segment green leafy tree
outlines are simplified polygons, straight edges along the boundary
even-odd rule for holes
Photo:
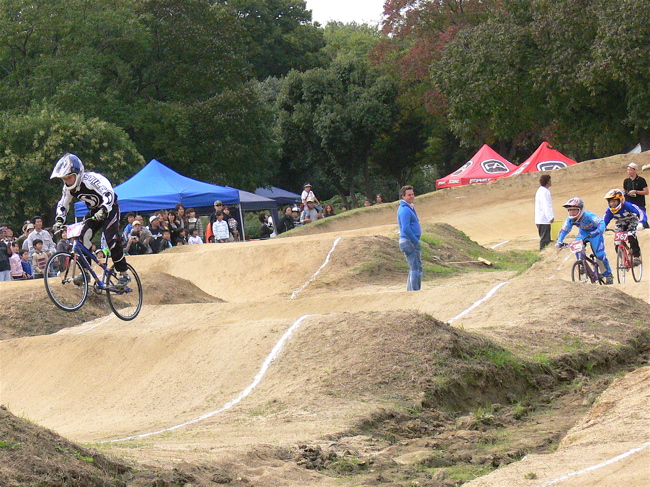
[[[313,168],[314,173],[318,168],[333,181],[344,202],[348,194],[356,206],[355,188],[362,187],[367,198],[373,195],[369,160],[374,145],[380,136],[391,128],[398,108],[396,104],[397,92],[393,81],[370,66],[368,60],[361,58],[336,59],[328,69],[317,69],[302,73],[292,73],[288,76],[278,101],[281,112],[279,119],[285,152],[304,166]]]
[[[271,76],[276,77],[286,75],[292,68],[301,71],[325,65],[325,57],[321,51],[325,44],[322,29],[312,23],[311,11],[307,9],[305,0],[217,0],[218,4],[226,5],[235,11],[246,34],[240,41],[244,43],[248,52],[247,59],[252,64],[253,76],[261,80]]]
[[[586,68],[586,85],[593,89],[599,86],[614,86],[624,88],[624,98],[617,98],[624,101],[625,112],[624,126],[631,130],[631,138],[622,139],[635,143],[635,137],[642,143],[644,148],[650,147],[650,66],[650,10],[646,1],[640,0],[628,0],[618,3],[613,3],[600,0],[596,3],[599,7],[595,13],[598,22],[594,42],[592,46],[593,60]]]
[[[3,197],[0,201],[0,214],[15,224],[35,214],[52,213],[61,193],[61,180],[50,181],[50,175],[56,161],[67,152],[73,152],[81,158],[88,170],[104,173],[115,186],[142,168],[144,160],[123,130],[110,123],[73,114],[67,114],[56,109],[34,107],[25,114],[14,112],[1,112],[0,117],[0,143],[3,149],[0,159],[0,185],[4,188]]]
[[[187,175],[213,183],[232,186],[252,191],[259,186],[268,184],[273,172],[277,155],[277,145],[273,130],[273,113],[268,105],[259,98],[254,86],[249,83],[232,90],[226,90],[207,100],[194,104],[188,112],[190,127],[200,127],[200,130],[193,130],[188,133],[188,146],[192,147],[191,158],[176,166]]]

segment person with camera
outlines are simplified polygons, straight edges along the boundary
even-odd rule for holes
[[[129,236],[128,240],[126,244],[125,251],[128,255],[139,255],[146,254],[148,250],[144,244],[141,239],[141,231],[134,228],[131,232]],[[141,224],[137,226],[141,228]]]

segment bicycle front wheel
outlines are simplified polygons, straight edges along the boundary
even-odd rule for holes
[[[47,293],[56,306],[65,311],[75,311],[81,308],[87,298],[88,292],[88,276],[80,264],[76,255],[68,252],[57,252],[48,260],[44,274],[44,280]]]
[[[626,275],[628,270],[627,266],[628,264],[628,260],[627,249],[620,244],[617,249],[617,279],[619,284],[624,284],[626,281]]]
[[[636,266],[632,265],[631,272],[632,270],[632,275],[635,281],[636,282],[640,282],[643,274],[643,268],[642,257],[640,253],[638,258],[641,262],[640,264]]]
[[[583,261],[577,261],[573,264],[571,273],[572,277],[572,281],[576,282],[580,282],[584,283],[589,282],[589,278],[586,272]]]
[[[142,307],[143,301],[143,293],[140,279],[134,268],[129,264],[127,264],[128,272],[131,278],[130,282],[125,288],[121,289],[117,287],[118,276],[113,270],[108,275],[106,292],[109,305],[117,317],[125,321],[133,320],[139,313]]]

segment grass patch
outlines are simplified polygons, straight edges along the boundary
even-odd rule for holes
[[[449,479],[463,482],[467,482],[488,474],[497,469],[495,466],[489,465],[473,465],[463,464],[446,468],[445,470]]]

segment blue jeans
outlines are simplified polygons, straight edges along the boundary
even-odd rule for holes
[[[413,291],[420,290],[421,286],[421,278],[423,270],[421,260],[421,247],[420,242],[414,243],[407,239],[399,239],[399,246],[401,250],[405,255],[409,266],[409,273],[407,283],[407,291]]]

